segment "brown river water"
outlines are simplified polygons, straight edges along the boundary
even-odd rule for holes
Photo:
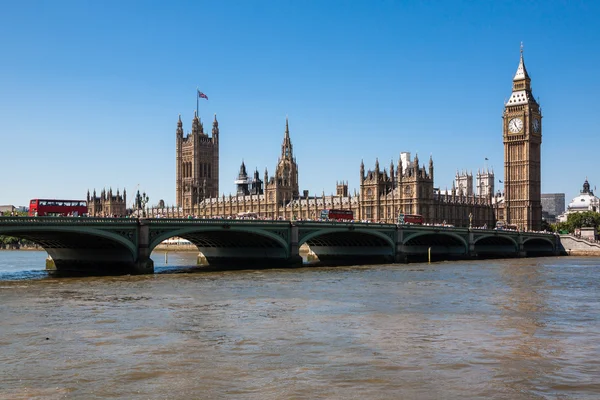
[[[194,263],[195,253],[170,254],[167,267],[161,254],[154,254],[158,274],[143,276],[53,278],[40,270],[45,254],[38,252],[0,252],[0,399],[508,399],[599,399],[600,391],[600,258],[552,258],[462,261],[436,263],[316,268],[215,271],[177,268]]]

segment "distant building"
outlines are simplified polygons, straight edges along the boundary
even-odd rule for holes
[[[596,212],[600,212],[600,199],[594,195],[594,192],[590,189],[590,185],[587,179],[586,179],[583,185],[583,189],[580,191],[580,195],[574,198],[569,204],[565,212],[558,216],[557,218],[559,222],[566,222],[569,214],[581,212],[591,211]]]
[[[124,217],[127,215],[126,204],[126,190],[124,189],[121,195],[118,189],[114,196],[111,188],[107,191],[103,189],[98,197],[95,188],[91,196],[89,190],[87,191],[88,216],[99,217],[119,216]]]
[[[15,211],[17,209],[12,205],[0,205],[0,213],[4,214],[5,215]]]
[[[555,193],[551,194],[541,194],[542,212],[545,220],[549,223],[555,223],[558,216],[562,214],[565,210],[565,193]]]

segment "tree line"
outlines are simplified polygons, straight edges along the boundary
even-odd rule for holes
[[[572,213],[568,214],[567,221],[563,222],[559,222],[555,224],[551,224],[550,227],[553,231],[558,232],[566,232],[573,233],[577,229],[584,227],[594,227],[599,230],[600,226],[600,213],[592,211],[587,211],[579,213]]]

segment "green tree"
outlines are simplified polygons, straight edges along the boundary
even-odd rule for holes
[[[555,226],[557,230],[566,230],[572,233],[577,229],[583,227],[595,227],[598,229],[600,226],[600,213],[591,211],[587,211],[579,213],[573,213],[569,214],[566,222],[557,223]]]

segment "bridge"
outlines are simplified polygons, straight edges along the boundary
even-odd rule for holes
[[[57,270],[109,274],[154,273],[153,261],[150,256],[154,248],[163,241],[172,237],[181,237],[194,243],[210,264],[277,266],[302,264],[299,248],[306,243],[318,257],[321,263],[330,265],[408,262],[414,260],[426,260],[430,256],[433,260],[454,259],[523,257],[557,255],[561,250],[559,237],[552,234],[450,227],[349,222],[285,221],[206,219],[146,219],[124,218],[38,217],[0,217],[0,234],[29,240],[42,246],[53,259]]]

